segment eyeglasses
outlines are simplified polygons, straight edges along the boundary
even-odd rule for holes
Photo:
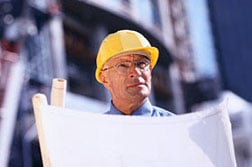
[[[129,60],[122,61],[110,67],[105,67],[105,68],[101,70],[104,71],[114,68],[117,72],[118,74],[122,74],[125,75],[130,73],[128,72],[130,72],[133,65],[134,64],[136,68],[140,70],[141,71],[145,71],[149,68],[150,64],[150,60],[146,58],[141,58],[143,59],[138,60],[131,62],[133,61],[127,61]]]

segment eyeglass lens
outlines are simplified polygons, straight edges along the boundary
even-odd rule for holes
[[[134,64],[136,68],[137,68],[142,71],[147,69],[148,66],[149,68],[150,62],[149,60],[144,58],[145,59],[141,59],[133,62],[129,61],[125,61],[119,62],[119,63],[115,65],[115,68],[117,72],[122,74],[126,74],[130,72],[131,68],[133,65]]]

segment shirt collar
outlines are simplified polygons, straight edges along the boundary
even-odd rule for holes
[[[149,100],[150,99],[147,99],[144,104],[134,111],[133,112],[131,115],[140,116],[138,115],[145,116],[152,116],[153,114],[153,108]],[[124,115],[124,113],[123,113],[117,109],[116,108],[111,101],[111,105],[109,113],[108,111],[109,114]]]

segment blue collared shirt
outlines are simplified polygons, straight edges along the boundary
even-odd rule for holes
[[[153,106],[150,102],[148,98],[145,103],[132,113],[131,115],[138,116],[142,116],[157,117],[170,116],[174,115],[174,114],[162,108],[155,106]],[[111,101],[110,110],[105,113],[106,114],[125,115],[124,114],[124,113],[115,108]]]

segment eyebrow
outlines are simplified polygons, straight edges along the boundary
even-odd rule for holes
[[[139,54],[129,54],[129,55],[125,55],[120,57],[119,55],[119,57],[115,57],[111,59],[104,64],[104,66],[106,65],[110,66],[113,65],[118,62],[123,61],[129,61],[127,57],[125,56],[132,56],[130,55],[135,56],[138,56],[133,60],[139,60],[143,58],[144,60],[144,58],[148,60],[149,61],[151,60],[148,56]]]
[[[139,55],[139,59],[144,58],[142,59],[146,59],[150,61],[150,58],[147,56],[143,55]]]
[[[134,60],[136,59],[140,59],[144,58],[149,60],[151,59],[147,56],[143,55],[133,54],[134,57],[135,55]],[[118,57],[118,60],[128,60],[128,58],[124,58],[124,56],[122,57]],[[129,56],[131,56],[130,54]]]

